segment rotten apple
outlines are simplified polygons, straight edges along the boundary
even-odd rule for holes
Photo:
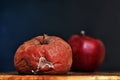
[[[81,31],[81,34],[83,35],[76,35],[78,34],[73,35],[69,38],[68,42],[71,46],[73,51],[73,62],[71,70],[74,71],[90,72],[92,72],[96,70],[102,63],[104,59],[105,53],[105,47],[102,41],[98,39],[88,36],[85,35],[85,31]]]
[[[26,41],[21,45],[18,48],[14,56],[14,65],[17,71],[21,74],[63,74],[67,73],[70,69],[72,64],[72,50],[69,44],[61,38],[56,36],[52,36],[44,35],[43,36],[39,36],[35,37],[30,40]]]

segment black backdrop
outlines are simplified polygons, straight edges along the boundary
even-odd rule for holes
[[[120,51],[119,47],[120,43],[120,36],[119,38],[120,30],[120,0],[18,0],[0,0],[0,72],[7,71],[11,71],[15,70],[14,67],[13,62],[14,54],[19,45],[23,43],[25,41],[38,35],[42,35],[42,34],[46,33],[49,35],[56,35],[61,37],[66,40],[68,39],[70,35],[75,34],[79,34],[80,30],[84,29],[85,30],[87,35],[97,38],[101,39],[104,43],[106,48],[106,53],[104,62],[101,67],[97,70],[104,71],[120,71]]]

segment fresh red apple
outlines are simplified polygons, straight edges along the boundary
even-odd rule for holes
[[[14,65],[17,71],[21,74],[63,74],[67,73],[70,69],[72,64],[72,50],[69,44],[61,38],[56,36],[52,36],[44,35],[42,36],[38,36],[34,38],[30,39],[32,40],[25,41],[22,45],[21,44],[18,48],[15,54],[14,59]]]
[[[102,63],[104,59],[105,53],[105,47],[102,41],[98,39],[88,36],[85,35],[85,31],[81,31],[81,34],[83,35],[79,35],[77,34],[73,35],[69,38],[68,42],[71,46],[73,51],[73,62],[71,70],[74,71],[90,72],[92,72],[96,70]]]

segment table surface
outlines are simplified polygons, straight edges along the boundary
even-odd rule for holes
[[[20,75],[16,72],[6,72],[4,73],[0,73],[0,80],[120,80],[120,72],[95,72],[89,73],[75,72],[68,72],[68,74],[62,75]]]

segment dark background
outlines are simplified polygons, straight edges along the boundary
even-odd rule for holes
[[[79,34],[80,30],[84,29],[85,30],[87,35],[97,38],[101,39],[105,45],[106,49],[106,52],[105,59],[102,65],[98,70],[103,71],[120,71],[120,46],[120,35],[119,37],[120,31],[120,0],[18,0],[0,0],[0,72],[11,71],[15,70],[14,67],[13,62],[14,54],[19,45],[23,43],[25,41],[39,35],[44,35],[42,34],[47,33],[49,35],[54,35],[59,36],[66,40],[73,34]]]

